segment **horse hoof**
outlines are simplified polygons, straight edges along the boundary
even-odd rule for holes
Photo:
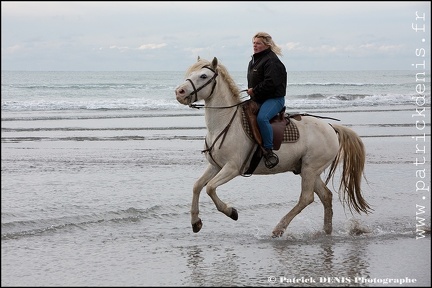
[[[198,233],[201,229],[203,224],[202,223],[201,218],[199,221],[193,224],[192,223],[192,228],[194,233]]]
[[[332,228],[331,227],[329,228],[324,228],[324,230],[327,235],[331,235],[332,233]]]
[[[272,233],[272,238],[278,238],[282,236],[284,232],[283,230],[274,230]]]
[[[232,209],[231,213],[230,218],[236,221],[238,220],[238,213],[236,209],[232,207],[231,209]]]

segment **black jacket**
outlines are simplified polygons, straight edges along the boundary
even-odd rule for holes
[[[247,76],[248,84],[248,88],[253,88],[254,96],[251,96],[252,100],[261,103],[267,99],[281,97],[286,95],[287,77],[287,73],[284,65],[273,51],[269,48],[253,55],[252,56],[252,60],[249,62]]]

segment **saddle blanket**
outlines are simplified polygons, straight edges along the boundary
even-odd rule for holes
[[[285,128],[283,136],[283,142],[290,142],[292,143],[298,141],[299,137],[299,132],[297,127],[294,122],[290,118],[288,114],[285,114],[285,117],[288,118],[288,123]],[[242,116],[243,128],[245,132],[250,138],[253,141],[255,141],[248,121],[243,108],[242,110],[241,108],[242,114]]]

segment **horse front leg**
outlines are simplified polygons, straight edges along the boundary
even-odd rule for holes
[[[193,192],[192,203],[190,213],[191,211],[191,223],[194,234],[200,231],[202,227],[202,222],[198,215],[199,215],[199,200],[200,194],[203,188],[208,182],[211,179],[219,172],[219,169],[209,164],[206,169],[202,176],[196,181],[193,187]]]
[[[219,172],[216,176],[207,183],[206,191],[207,193],[213,201],[218,211],[222,212],[229,217],[234,220],[238,220],[238,214],[236,208],[230,207],[225,203],[221,200],[219,198],[216,193],[216,188],[219,186],[228,182],[234,178],[239,175],[239,170],[233,167],[228,164],[226,164]]]

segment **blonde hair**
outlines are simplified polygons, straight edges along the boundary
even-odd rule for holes
[[[282,56],[282,51],[280,47],[276,45],[272,38],[268,33],[264,32],[258,32],[253,36],[252,40],[256,39],[254,38],[258,38],[262,39],[264,44],[270,47],[271,50],[276,54]]]

